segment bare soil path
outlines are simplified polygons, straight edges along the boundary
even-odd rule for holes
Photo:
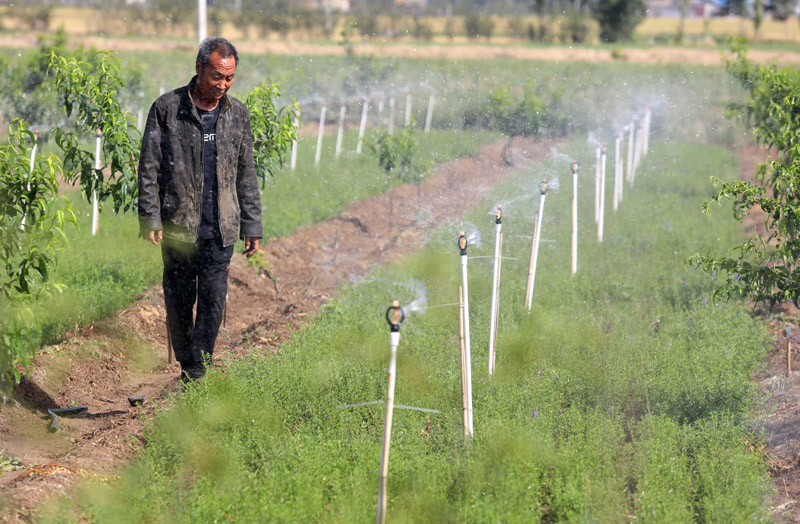
[[[171,394],[178,386],[178,364],[167,362],[163,290],[157,285],[130,307],[101,322],[69,334],[63,343],[43,349],[37,356],[33,373],[17,389],[14,402],[0,410],[0,451],[21,461],[22,469],[0,474],[0,499],[6,506],[1,522],[35,522],[35,511],[51,496],[67,492],[78,479],[87,476],[112,476],[142,447],[139,436],[155,409],[175,401]],[[356,282],[375,267],[421,248],[431,225],[448,217],[459,217],[468,211],[465,202],[479,203],[495,184],[510,176],[514,170],[500,165],[501,143],[486,147],[478,156],[459,159],[439,166],[418,190],[413,185],[394,188],[387,194],[352,204],[337,217],[297,231],[289,237],[272,239],[263,245],[262,252],[275,283],[236,255],[230,269],[228,315],[215,349],[217,362],[245,357],[253,351],[273,351],[328,301],[343,282]],[[49,433],[47,408],[88,405],[88,414],[60,419],[60,429]],[[546,156],[550,144],[519,141],[516,148],[523,162]],[[386,227],[389,193],[394,201],[394,228]],[[143,405],[130,406],[128,396],[145,394]]]

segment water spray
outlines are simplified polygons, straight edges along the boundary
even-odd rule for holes
[[[575,274],[577,271],[577,253],[578,245],[577,241],[578,231],[578,215],[577,211],[578,197],[578,162],[573,160],[571,166],[573,178],[572,218],[572,231],[571,254],[571,274]]]
[[[99,208],[96,189],[93,189],[92,198],[92,236],[96,236],[99,225]],[[95,182],[97,179],[97,172],[99,172],[101,168],[102,131],[99,127],[96,131],[95,171],[94,176]]]
[[[394,407],[394,395],[396,376],[397,349],[400,339],[400,328],[405,316],[396,299],[386,311],[386,319],[390,327],[390,360],[388,372],[388,380],[386,400],[385,422],[383,436],[380,471],[380,478],[377,505],[376,524],[384,524],[386,519],[388,466],[393,411]]]
[[[394,132],[394,124],[395,118],[396,102],[395,97],[396,96],[392,95],[389,100],[389,116],[387,129],[388,135],[392,136]]]
[[[463,313],[464,335],[466,374],[468,413],[468,427],[470,438],[474,433],[472,397],[471,350],[470,337],[469,311],[468,288],[468,259],[467,250],[468,244],[467,237],[464,232],[460,232],[458,239],[458,245],[460,254],[461,264],[463,295]]]
[[[433,111],[435,100],[435,96],[432,92],[429,97],[425,123],[424,130],[425,133],[429,133],[431,129],[432,121]]]
[[[410,91],[407,91],[406,95],[405,114],[405,120],[404,124],[406,128],[410,126],[411,122],[411,116],[412,96]]]
[[[341,105],[338,125],[337,138],[335,150],[335,159],[338,160],[340,156],[343,138],[345,115],[346,117],[346,101],[342,99]]]
[[[614,182],[613,205],[613,210],[617,211],[619,203],[622,197],[622,177],[621,148],[622,137],[620,132],[615,133],[615,149],[614,172]]]
[[[598,241],[603,242],[604,216],[605,197],[606,175],[606,163],[607,157],[605,145],[603,145],[601,150],[600,173],[600,187],[599,210],[599,214],[597,224],[597,229]]]
[[[543,217],[543,211],[548,185],[546,179],[543,179],[539,185],[540,193],[540,204],[537,216],[534,221],[534,231],[532,239],[531,255],[529,269],[528,280],[526,290],[526,308],[530,311],[532,303],[533,294],[536,270]]]
[[[366,128],[368,111],[369,107],[369,99],[364,96],[362,107],[362,111],[360,124],[359,131],[358,143],[357,144],[356,153],[360,155],[362,151],[364,137]]]
[[[502,204],[496,205],[495,226],[495,243],[493,273],[489,339],[488,358],[488,372],[490,376],[494,374],[498,318],[499,312],[499,290],[502,249]]]
[[[297,156],[298,142],[296,138],[292,140],[292,145],[290,165],[290,168],[293,172],[296,168],[297,160]],[[299,129],[299,121],[297,117],[293,117],[293,126],[295,129]]]
[[[325,101],[323,100],[321,108],[319,125],[317,141],[315,157],[315,166],[319,166],[321,158],[322,144],[325,122],[327,107]]]

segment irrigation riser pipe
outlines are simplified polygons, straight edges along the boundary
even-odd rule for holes
[[[464,309],[464,327],[465,355],[467,378],[468,424],[469,434],[471,438],[474,434],[474,426],[472,396],[471,350],[469,313],[468,284],[468,267],[467,242],[465,234],[462,232],[459,237],[459,241],[461,265]]]
[[[327,107],[325,103],[323,102],[321,109],[319,125],[317,141],[315,156],[315,166],[318,166],[320,164],[324,129]]]
[[[340,111],[335,152],[335,159],[338,160],[341,154],[342,142],[343,140],[344,124],[346,113],[346,102],[342,100]]]
[[[498,205],[495,223],[495,241],[492,288],[489,340],[488,357],[488,372],[490,377],[493,373],[494,369],[494,355],[496,344],[496,334],[498,303],[498,297],[499,277],[501,250],[502,219],[501,215],[502,209],[502,205]]]
[[[387,128],[387,132],[391,137],[394,133],[394,126],[396,107],[396,100],[394,95],[389,98],[389,116]]]
[[[613,210],[617,211],[619,203],[622,198],[622,165],[620,156],[621,154],[621,143],[622,137],[618,132],[615,139],[615,149],[614,172],[614,183],[613,206]]]
[[[412,96],[409,90],[406,94],[405,117],[404,123],[405,127],[409,127],[411,123],[411,116]]]
[[[292,142],[292,146],[290,164],[290,168],[293,172],[296,169],[297,159],[298,142],[296,138]],[[293,121],[294,128],[299,130],[299,120],[296,118],[294,118]]]
[[[599,220],[600,210],[600,197],[601,173],[600,175],[601,148],[597,146],[596,151],[595,176],[595,218],[596,224]]]
[[[462,419],[464,436],[469,436],[469,413],[468,390],[467,377],[466,354],[465,342],[464,315],[464,302],[463,287],[459,286],[458,290],[459,298],[459,331],[460,353],[461,375],[462,399]]]
[[[571,274],[575,274],[577,271],[577,256],[578,244],[577,240],[578,232],[578,212],[577,208],[578,202],[578,164],[574,160],[572,164],[573,186],[572,211],[571,265]]]
[[[606,164],[607,156],[605,147],[604,145],[601,152],[600,173],[600,189],[599,212],[597,227],[598,242],[603,242],[605,195],[606,177]]]
[[[361,120],[360,123],[358,140],[356,152],[359,156],[362,153],[363,143],[366,127],[369,104],[369,100],[366,98],[364,98],[362,108]]]
[[[627,180],[630,186],[633,187],[634,180],[633,179],[633,156],[635,144],[635,135],[636,119],[632,118],[629,128],[628,146],[627,153]]]
[[[497,299],[495,312],[494,333],[494,346],[492,354],[491,369],[492,375],[496,367],[497,343],[498,334],[499,312],[499,299],[500,281],[502,273],[502,263],[503,233],[501,230],[500,237],[500,256],[497,263],[498,269],[498,277],[496,291]]]
[[[526,291],[526,307],[529,313],[531,309],[535,283],[536,269],[538,260],[538,256],[543,218],[543,212],[546,196],[547,184],[545,179],[540,185],[540,204],[538,214],[535,220],[533,237],[532,242],[532,251],[527,290]]]
[[[92,193],[92,228],[91,230],[92,236],[96,236],[99,226],[99,208],[96,189]],[[98,128],[96,132],[95,170],[94,179],[97,180],[97,173],[101,168],[102,131]]]

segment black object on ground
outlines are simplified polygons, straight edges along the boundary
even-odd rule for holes
[[[83,406],[79,406],[67,408],[60,408],[48,409],[48,413],[52,418],[49,430],[53,431],[58,430],[59,424],[59,416],[65,416],[77,414],[82,412],[88,410],[88,406],[84,405]]]
[[[129,404],[133,407],[141,405],[144,401],[146,397],[145,394],[138,394],[140,395],[136,395],[128,397]]]

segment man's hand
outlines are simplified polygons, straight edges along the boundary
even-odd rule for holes
[[[154,231],[154,230],[149,232],[149,239],[153,245],[158,246],[158,244],[162,241],[163,237],[163,232],[161,231]]]
[[[259,238],[245,237],[245,245],[243,253],[248,258],[255,254],[258,250],[259,244]]]

